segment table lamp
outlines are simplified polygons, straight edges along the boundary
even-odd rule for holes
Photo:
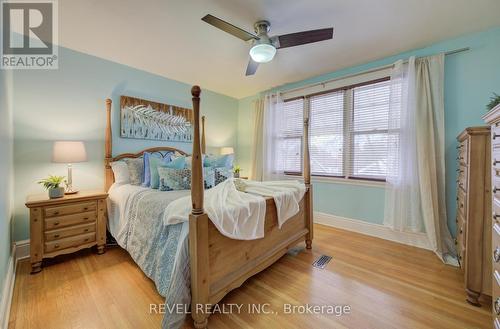
[[[53,149],[52,162],[59,163],[66,163],[68,170],[67,181],[65,194],[74,194],[79,191],[73,189],[72,182],[72,164],[74,163],[83,162],[87,161],[87,155],[84,142],[80,141],[56,141],[53,145]]]

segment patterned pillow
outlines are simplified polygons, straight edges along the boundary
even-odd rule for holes
[[[233,170],[232,168],[222,167],[220,168],[214,168],[215,178],[215,185],[217,185],[228,179],[233,177]]]
[[[144,166],[142,158],[130,158],[123,160],[126,162],[129,172],[130,184],[135,185],[140,185],[142,182]]]
[[[233,166],[234,158],[234,154],[228,154],[226,155],[207,155],[204,159],[203,163],[204,167],[213,167],[218,168],[222,167],[227,168],[232,168]]]
[[[157,172],[155,172],[156,170],[157,165],[153,167],[150,167],[150,160],[151,158],[155,158],[162,159],[162,162],[165,163],[169,162],[174,154],[174,152],[172,151],[159,151],[157,152],[152,152],[154,153],[146,152],[145,152],[143,156],[144,168],[144,172],[142,181],[143,181],[142,185],[146,187],[150,187],[151,183],[151,177],[152,171],[157,177]]]
[[[191,170],[187,169],[177,169],[165,167],[158,167],[159,179],[159,190],[163,191],[178,190],[186,190],[190,189],[191,181]]]
[[[191,188],[191,169],[186,168],[182,169],[178,169],[165,167],[158,167],[159,179],[159,190],[163,191],[178,190],[183,190]],[[207,189],[211,188],[215,186],[215,170],[212,168],[204,168],[203,172],[204,184],[204,188]]]

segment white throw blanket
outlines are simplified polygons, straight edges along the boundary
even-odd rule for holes
[[[204,194],[204,209],[213,223],[222,234],[232,239],[247,240],[258,239],[264,237],[264,229],[266,209],[266,202],[264,196],[273,197],[277,210],[279,228],[290,218],[299,212],[299,203],[305,193],[305,185],[296,181],[281,181],[259,182],[236,179],[228,179],[210,190],[206,190]],[[187,196],[176,200],[169,204],[165,210],[163,220],[166,225],[187,221],[192,210],[191,197]]]

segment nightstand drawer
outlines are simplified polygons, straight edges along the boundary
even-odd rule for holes
[[[88,212],[81,213],[70,215],[62,216],[49,218],[45,218],[45,230],[50,230],[57,229],[61,227],[65,227],[79,224],[83,224],[90,223],[95,221],[97,216],[95,211],[90,211]]]
[[[67,248],[74,247],[91,243],[95,241],[95,233],[90,233],[66,238],[45,243],[45,252],[49,253],[52,252],[65,249]]]
[[[74,203],[63,205],[48,207],[45,208],[45,217],[51,217],[79,213],[90,211],[96,211],[96,202],[92,202],[82,202]]]
[[[94,232],[96,231],[96,226],[94,222],[89,224],[84,224],[76,226],[69,227],[45,232],[45,241],[51,241],[68,237],[78,235]]]

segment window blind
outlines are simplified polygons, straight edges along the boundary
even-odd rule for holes
[[[344,110],[344,90],[309,97],[310,129],[310,149],[311,169],[312,175],[327,176],[343,176],[344,122],[343,116]]]
[[[350,145],[348,149],[349,165],[349,176],[354,178],[385,179],[387,172],[388,136],[388,120],[390,100],[390,80],[352,88],[352,110],[350,116],[348,136]]]
[[[280,145],[279,148],[284,156],[283,167],[284,173],[299,174],[302,170],[302,144],[303,122],[304,99],[302,98],[284,102],[283,107],[285,121],[280,124],[281,128],[281,132],[279,140]],[[277,168],[280,170],[283,168]]]

